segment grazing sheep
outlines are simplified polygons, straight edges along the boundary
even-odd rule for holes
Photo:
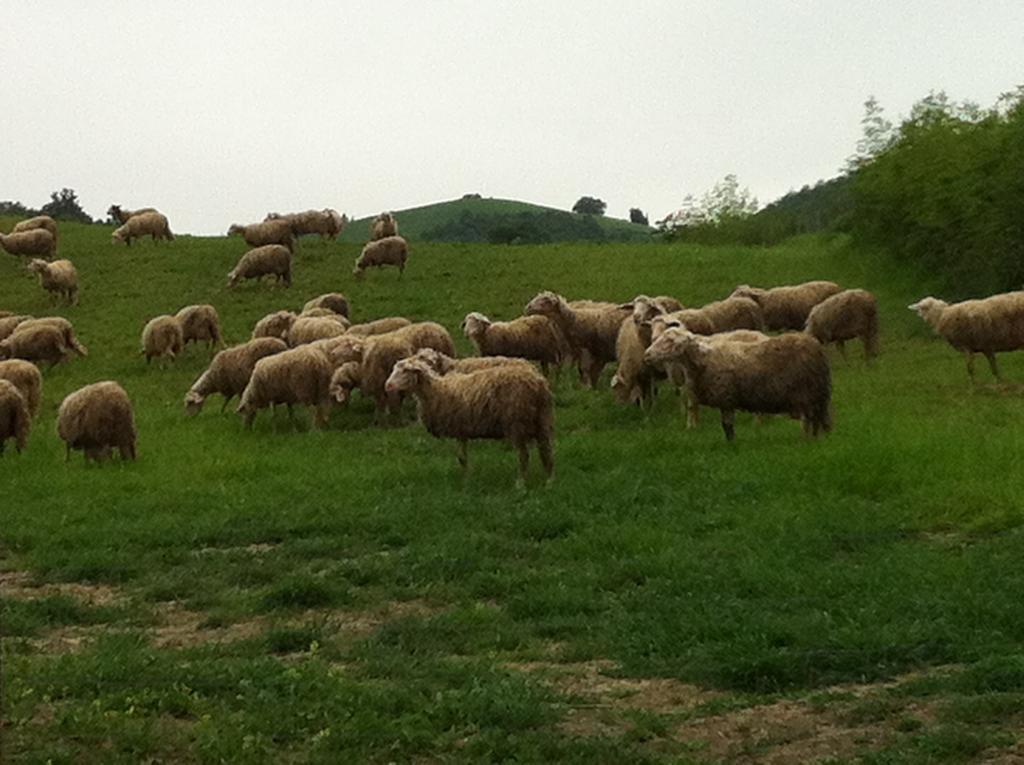
[[[224,347],[218,314],[214,306],[207,304],[200,304],[187,306],[179,310],[175,316],[181,325],[184,346],[191,342],[206,341],[211,352],[215,347]]]
[[[793,286],[784,286],[766,289],[740,285],[732,292],[732,297],[744,297],[752,299],[760,306],[764,320],[765,329],[769,331],[782,330],[793,330],[802,331],[812,308],[823,300],[840,291],[839,285],[830,281],[812,281]]]
[[[715,333],[744,329],[764,332],[765,326],[764,316],[757,302],[748,298],[740,297],[730,297],[720,301],[715,301],[704,305],[698,310],[710,321]]]
[[[535,368],[532,363],[522,358],[501,356],[485,356],[457,359],[430,348],[423,348],[414,353],[415,358],[420,359],[428,363],[433,370],[442,375],[451,373],[458,374],[463,374],[509,365],[518,365],[531,368]]]
[[[826,353],[818,341],[804,333],[790,333],[750,343],[719,343],[681,328],[669,328],[646,351],[645,357],[652,362],[678,360],[685,369],[688,387],[696,404],[720,409],[722,426],[727,440],[734,440],[735,411],[739,409],[760,414],[789,414],[802,419],[805,434],[814,435],[831,430],[831,373]]]
[[[371,242],[398,235],[398,224],[392,213],[387,212],[383,212],[372,221],[370,228],[370,236]]]
[[[79,291],[77,272],[71,260],[57,260],[50,263],[41,259],[31,259],[27,265],[27,270],[38,275],[41,287],[56,296],[67,300],[69,304],[77,304]]]
[[[66,360],[73,350],[65,341],[65,332],[51,324],[36,324],[28,329],[14,332],[0,343],[0,359],[21,359],[37,363],[47,363],[50,368]]]
[[[155,210],[134,215],[112,233],[112,244],[123,242],[129,247],[132,240],[149,235],[154,242],[164,239],[171,242],[175,239],[170,229],[167,217]]]
[[[551,365],[559,367],[571,354],[567,341],[557,325],[549,317],[538,315],[520,317],[508,322],[493,322],[481,313],[474,312],[467,314],[462,324],[462,331],[473,344],[479,356],[511,356],[540,362],[543,373],[547,375]]]
[[[294,312],[283,310],[266,315],[255,324],[250,339],[256,339],[262,337],[273,337],[278,339],[285,340],[292,325],[298,317]]]
[[[676,298],[669,296],[658,296],[648,299],[663,313],[670,313],[684,309],[684,305]]]
[[[28,320],[34,318],[29,315],[11,315],[0,318],[0,340],[3,340],[13,333],[18,326]]]
[[[353,389],[360,387],[362,378],[360,361],[350,361],[342,364],[333,372],[329,387],[329,393],[332,400],[341,405],[346,405]]]
[[[277,245],[287,248],[290,252],[294,250],[294,237],[290,223],[284,219],[274,219],[248,225],[232,224],[228,231],[229,236],[239,234],[251,247],[258,248],[269,245]]]
[[[147,207],[131,210],[122,208],[118,205],[111,205],[107,212],[108,215],[122,225],[128,222],[128,220],[136,216],[148,213],[158,213],[158,209],[151,207]]]
[[[56,221],[51,216],[45,215],[40,215],[18,222],[12,230],[12,233],[41,229],[48,231],[51,235],[56,243],[58,236],[58,230]]]
[[[597,308],[582,307],[574,308],[561,296],[548,290],[536,295],[526,306],[524,313],[528,315],[544,315],[553,320],[564,336],[580,369],[581,379],[591,387],[595,387],[605,365],[616,360],[616,344],[621,323],[629,314],[629,309],[613,304]]]
[[[388,333],[413,324],[409,319],[402,317],[389,317],[350,326],[347,334],[359,336],[370,336]]]
[[[148,365],[153,358],[160,358],[168,355],[172,361],[182,352],[184,345],[184,338],[181,324],[174,315],[161,315],[150,320],[143,329],[141,354],[145,356]]]
[[[389,236],[366,244],[356,262],[353,272],[356,278],[362,278],[366,269],[370,267],[397,266],[402,277],[408,256],[408,245],[404,238],[397,236]]]
[[[118,448],[122,459],[136,460],[137,431],[135,424],[132,404],[126,392],[116,381],[102,381],[85,386],[67,396],[60,405],[57,421],[57,432],[66,445],[66,461],[70,459],[70,454],[73,449],[84,451],[85,459],[99,461],[108,457],[112,448]]]
[[[46,258],[53,258],[56,254],[56,240],[50,232],[45,229],[39,228],[4,235],[0,233],[0,246],[9,253],[16,256],[40,256]]]
[[[508,439],[517,450],[519,455],[519,486],[524,485],[529,461],[529,443],[536,442],[540,458],[549,483],[553,476],[553,399],[547,380],[538,371],[517,366],[505,366],[464,374],[440,376],[423,359],[399,360],[386,382],[386,391],[392,396],[406,391],[417,398],[419,419],[432,436],[458,439],[458,460],[464,471],[468,466],[467,444],[470,439]]]
[[[395,330],[391,334],[408,340],[417,350],[421,348],[431,348],[452,357],[456,355],[454,343],[448,331],[440,324],[430,321],[413,323]]]
[[[5,379],[0,378],[0,455],[2,455],[8,439],[14,439],[16,450],[20,453],[26,446],[32,423],[32,416],[25,398],[17,386]]]
[[[339,215],[334,209],[325,209],[323,210],[308,210],[303,212],[280,215],[276,213],[271,213],[267,215],[264,222],[275,220],[283,220],[289,223],[294,237],[311,234],[316,234],[326,239],[336,239],[348,222],[347,216]]]
[[[863,344],[865,359],[869,361],[878,354],[878,336],[879,332],[877,300],[873,294],[861,289],[853,289],[840,292],[822,301],[811,310],[804,329],[824,345],[834,342],[838,345],[841,355],[846,358],[845,341],[860,338]]]
[[[275,275],[278,283],[283,282],[286,287],[291,287],[291,274],[292,254],[289,248],[279,244],[268,244],[247,251],[240,259],[235,267],[228,275],[227,287],[233,287],[244,279],[259,279],[267,275]]]
[[[250,378],[256,362],[265,357],[279,353],[287,349],[287,345],[279,338],[265,337],[252,340],[237,346],[223,350],[216,354],[208,367],[193,384],[184,399],[185,410],[188,415],[195,415],[200,411],[206,398],[214,394],[220,394],[224,399],[221,411],[225,410],[229,401],[233,398],[242,394]]]
[[[38,326],[49,326],[58,330],[62,334],[64,344],[67,348],[83,358],[88,355],[88,351],[78,340],[71,322],[63,317],[51,316],[36,319],[31,317],[17,325],[11,334],[15,335]]]
[[[342,317],[335,315],[331,317],[319,317],[299,316],[293,323],[288,333],[287,340],[289,346],[294,347],[316,341],[335,337],[345,334],[347,327]]]
[[[5,380],[17,387],[24,397],[31,417],[35,418],[38,413],[41,399],[42,383],[42,376],[38,369],[33,363],[20,359],[13,359],[0,362],[0,380]]]
[[[340,293],[326,293],[310,300],[305,303],[302,312],[305,313],[310,310],[316,308],[323,308],[329,310],[346,318],[350,318],[350,311],[349,304],[346,297]]]
[[[932,297],[926,297],[909,306],[955,349],[965,354],[968,374],[974,382],[974,353],[984,354],[996,379],[1001,380],[995,356],[997,352],[1015,351],[1024,347],[1024,292],[1017,291],[951,304]]]
[[[313,411],[313,427],[317,428],[325,424],[330,410],[329,388],[333,369],[326,355],[318,349],[308,346],[301,346],[260,359],[256,363],[249,381],[242,394],[240,403],[236,411],[244,417],[245,428],[251,428],[258,410],[277,404],[286,404],[291,418],[293,403],[309,406]]]

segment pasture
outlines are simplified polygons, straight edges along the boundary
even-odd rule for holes
[[[0,457],[0,571],[3,654],[3,762],[799,762],[962,762],[1013,755],[1024,719],[1024,449],[1024,357],[1000,357],[1007,384],[998,388],[979,363],[979,387],[970,388],[962,359],[905,307],[931,290],[927,279],[839,239],[798,239],[773,249],[710,248],[662,243],[501,247],[412,243],[407,274],[373,269],[361,283],[350,276],[359,243],[300,242],[291,290],[250,283],[228,291],[225,276],[246,247],[240,239],[180,237],[171,244],[112,247],[109,227],[62,225],[59,255],[74,260],[82,280],[81,305],[57,308],[11,256],[0,256],[0,309],[70,318],[90,354],[44,373],[44,404],[25,452]],[[875,291],[881,307],[882,356],[867,368],[855,343],[846,362],[832,350],[835,430],[827,439],[806,440],[795,421],[738,416],[736,443],[726,444],[715,411],[705,411],[699,429],[684,430],[677,396],[664,385],[650,414],[614,404],[606,370],[599,391],[581,390],[567,369],[556,384],[556,481],[546,489],[535,460],[526,491],[516,491],[514,451],[493,441],[470,444],[470,474],[460,477],[453,443],[431,439],[406,408],[402,427],[375,428],[372,405],[358,396],[320,432],[310,432],[308,414],[261,413],[251,433],[215,397],[194,420],[184,417],[181,400],[210,357],[194,345],[175,364],[144,364],[138,338],[146,319],[200,301],[216,305],[229,343],[242,341],[258,317],[330,290],[347,294],[355,322],[392,314],[442,322],[468,354],[458,326],[467,311],[510,319],[542,288],[578,297],[626,300],[638,293],[671,294],[692,305],[723,297],[738,283],[773,285],[815,278]],[[86,465],[78,452],[67,465],[53,425],[60,399],[83,384],[116,378],[133,399],[140,436],[138,462]]]

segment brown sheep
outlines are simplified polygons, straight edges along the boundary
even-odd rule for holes
[[[60,405],[57,420],[58,435],[66,443],[66,461],[70,459],[71,450],[83,450],[85,459],[102,460],[109,456],[111,449],[118,448],[122,459],[136,460],[137,431],[135,424],[132,404],[126,392],[116,381],[104,381],[85,386],[67,396]]]
[[[995,356],[996,352],[1007,352],[1024,348],[1024,292],[1017,291],[951,304],[929,296],[909,306],[955,349],[965,354],[968,374],[974,382],[974,353],[984,354],[996,379],[1001,379]]]
[[[622,322],[616,343],[617,370],[611,381],[611,387],[618,402],[623,404],[630,403],[637,404],[642,408],[653,403],[655,384],[658,377],[663,377],[664,373],[657,367],[644,360],[644,352],[651,342],[651,325],[649,321],[636,321],[635,316]]]
[[[208,304],[189,305],[179,310],[175,316],[181,325],[184,345],[193,342],[206,341],[211,352],[216,347],[224,348],[220,325],[219,316],[214,306]]]
[[[167,217],[161,213],[153,211],[134,215],[112,233],[112,244],[123,242],[130,247],[132,240],[149,235],[154,242],[164,239],[171,242],[175,239],[170,229]]]
[[[148,365],[153,358],[169,357],[173,361],[182,352],[184,345],[184,339],[181,324],[175,316],[169,315],[163,315],[152,318],[144,327],[141,340],[142,346],[141,353],[146,359]]]
[[[242,394],[240,403],[236,411],[243,416],[246,429],[251,428],[257,412],[261,409],[278,404],[287,404],[290,419],[293,414],[292,408],[294,404],[307,405],[313,412],[313,427],[318,428],[326,424],[330,408],[329,388],[333,369],[326,355],[318,349],[308,346],[300,346],[259,359],[254,366],[251,377]]]
[[[66,344],[64,331],[50,324],[43,323],[32,326],[28,329],[14,332],[0,343],[0,359],[21,359],[38,363],[43,362],[48,364],[50,368],[66,360],[74,350]]]
[[[50,326],[58,330],[62,335],[64,344],[67,348],[83,358],[88,355],[87,349],[79,342],[71,322],[63,317],[49,316],[50,317],[34,318],[30,317],[17,325],[11,334],[15,335],[20,332],[28,331],[37,326]]]
[[[151,207],[147,207],[131,210],[122,208],[118,205],[111,205],[107,212],[108,215],[122,225],[128,222],[128,220],[136,216],[148,213],[158,213],[158,209]]]
[[[734,423],[736,409],[762,414],[790,414],[802,419],[805,434],[816,435],[831,430],[831,373],[825,349],[814,338],[802,333],[790,333],[750,343],[730,343],[720,344],[682,328],[669,328],[647,350],[645,356],[651,362],[678,360],[685,369],[688,387],[697,404],[719,408],[725,438],[730,441],[735,437]]]
[[[765,289],[741,285],[733,291],[732,297],[745,297],[754,300],[761,309],[764,320],[765,329],[769,331],[782,330],[791,330],[802,331],[812,308],[823,300],[840,291],[839,285],[830,281],[812,281],[793,286],[782,286],[769,289]]]
[[[482,313],[474,312],[467,314],[462,324],[463,333],[473,344],[479,356],[504,356],[517,357],[540,362],[543,373],[547,375],[551,366],[558,367],[571,356],[567,341],[556,324],[546,316],[526,316],[505,322],[493,322]]]
[[[284,247],[291,253],[294,249],[294,238],[291,226],[287,220],[281,219],[273,219],[259,223],[255,223],[247,225],[233,224],[229,227],[228,236],[237,234],[241,235],[245,242],[255,249],[270,245],[278,245]]]
[[[413,323],[409,319],[402,317],[389,317],[350,326],[347,334],[359,336],[369,336],[387,333],[408,326]]]
[[[397,266],[400,272],[400,278],[404,273],[405,266],[408,256],[408,245],[404,238],[397,236],[389,236],[366,244],[356,262],[353,273],[356,278],[362,278],[366,269],[372,267]]]
[[[361,364],[357,361],[349,361],[340,365],[333,372],[329,387],[329,393],[332,400],[341,405],[346,405],[353,390],[361,386]]]
[[[186,414],[195,415],[200,411],[206,398],[214,394],[220,394],[223,398],[222,412],[226,409],[228,402],[236,396],[241,396],[250,378],[256,362],[263,358],[286,350],[287,346],[282,340],[265,336],[222,351],[215,355],[209,366],[195,382],[185,396],[184,402]]]
[[[326,293],[310,300],[303,306],[303,313],[315,308],[324,308],[329,310],[346,318],[350,318],[350,307],[347,299],[342,293]]]
[[[38,229],[44,229],[50,233],[56,243],[58,236],[58,230],[56,221],[51,216],[45,215],[40,215],[18,222],[12,230],[12,233],[16,233]]]
[[[0,246],[9,253],[16,256],[39,256],[45,258],[52,258],[56,256],[56,240],[50,232],[41,228],[4,235],[0,233]]]
[[[424,360],[412,358],[399,361],[385,384],[388,395],[410,392],[417,399],[419,419],[432,436],[458,439],[458,460],[464,471],[468,466],[467,446],[470,439],[508,439],[519,453],[519,485],[524,486],[528,467],[530,442],[535,442],[548,482],[553,479],[553,399],[547,380],[538,371],[517,366],[505,366],[464,374],[440,376]]]
[[[42,385],[42,376],[38,369],[33,363],[20,359],[13,359],[0,362],[0,380],[5,380],[17,387],[24,397],[31,417],[35,418],[38,413],[41,399]]]
[[[375,241],[398,235],[398,226],[397,221],[392,213],[387,212],[383,212],[371,222],[370,229],[370,240]]]
[[[840,292],[822,301],[811,310],[804,329],[824,345],[834,342],[838,345],[841,355],[846,358],[845,341],[857,338],[861,339],[866,360],[869,361],[878,355],[878,338],[879,332],[877,299],[870,292],[860,289],[853,289]]]
[[[27,265],[27,270],[31,273],[38,275],[40,284],[43,289],[60,298],[65,298],[70,305],[78,304],[78,294],[79,290],[77,272],[74,266],[70,260],[57,260],[50,263],[41,259],[31,259]]]
[[[277,283],[283,282],[285,287],[290,287],[292,282],[292,252],[286,247],[276,243],[257,247],[246,252],[240,259],[233,270],[229,272],[227,286],[234,287],[243,279],[254,279],[258,280],[267,275],[275,275]]]
[[[268,214],[264,221],[283,220],[288,222],[295,238],[303,235],[316,234],[325,239],[336,239],[348,222],[347,216],[339,215],[334,209],[325,209],[323,210],[308,210],[303,212],[280,215],[275,213]]]
[[[454,343],[448,331],[439,323],[429,322],[419,322],[394,330],[391,334],[408,339],[417,350],[421,348],[431,348],[452,357],[456,355]]]
[[[329,317],[319,317],[299,316],[293,323],[288,332],[287,341],[290,348],[316,341],[335,337],[345,334],[347,327],[343,318],[337,315]]]
[[[25,398],[17,386],[5,379],[0,379],[0,455],[2,455],[8,439],[14,439],[16,449],[19,453],[26,447],[28,436],[31,430],[32,418]]]
[[[458,374],[464,374],[507,365],[518,365],[531,368],[535,368],[531,362],[523,358],[500,356],[490,356],[472,357],[457,359],[430,348],[423,348],[414,353],[415,358],[420,359],[428,363],[433,370],[442,375],[451,373]]]
[[[6,339],[11,334],[12,334],[19,325],[33,318],[31,315],[11,315],[0,318],[0,340]]]
[[[283,310],[266,315],[255,324],[250,339],[256,339],[262,337],[271,337],[286,340],[289,331],[298,317],[294,312]]]

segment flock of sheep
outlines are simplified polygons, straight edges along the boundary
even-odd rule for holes
[[[233,398],[248,428],[260,410],[278,405],[310,407],[315,428],[323,426],[332,407],[345,405],[355,390],[375,402],[378,419],[394,418],[406,396],[417,399],[420,421],[433,436],[456,439],[460,465],[466,466],[469,439],[507,439],[519,453],[519,482],[525,481],[531,445],[535,445],[549,481],[553,472],[553,400],[549,381],[564,366],[575,366],[583,386],[596,387],[607,364],[617,365],[610,384],[618,402],[650,407],[660,381],[667,381],[681,392],[688,428],[696,425],[701,405],[718,409],[726,439],[734,439],[735,411],[791,416],[812,436],[831,430],[831,370],[825,346],[835,342],[845,358],[845,342],[860,338],[868,361],[878,354],[878,306],[872,293],[823,281],[765,289],[740,285],[727,298],[690,309],[672,297],[639,295],[627,303],[575,300],[545,290],[530,300],[520,318],[497,322],[478,312],[468,313],[460,327],[479,355],[459,360],[449,331],[440,324],[392,316],[352,325],[348,299],[337,292],[310,299],[299,311],[279,310],[257,321],[247,342],[225,349],[216,308],[197,304],[148,321],[141,337],[145,360],[175,358],[190,341],[221,349],[184,396],[185,413],[195,416],[212,394],[223,396],[222,411]],[[42,377],[37,364],[58,364],[73,355],[87,355],[68,320],[58,317],[33,318],[0,311],[0,402],[0,453],[9,438],[23,449],[41,398]],[[984,353],[998,378],[994,353],[1024,348],[1024,293],[1016,292],[951,305],[930,297],[910,306],[965,356],[973,380],[973,354]],[[124,458],[135,459],[137,433],[130,399],[118,383],[104,380],[70,394],[58,408],[57,429],[68,450],[83,450],[87,458],[101,459],[117,448]],[[306,233],[335,239],[348,220],[330,209],[285,215],[270,214],[262,223],[230,227],[252,247],[229,275],[229,284],[270,274],[290,286],[294,239]],[[55,260],[57,228],[52,219],[42,216],[18,223],[10,235],[0,235],[0,245],[13,254],[35,256],[26,265],[44,288],[73,304],[77,299],[77,275],[69,260]],[[408,252],[392,214],[384,213],[371,224],[371,239],[355,264],[357,277],[369,266],[394,265],[403,271]],[[129,243],[140,236],[173,239],[165,216],[151,208],[129,212],[114,205],[109,213],[121,222],[112,241]]]

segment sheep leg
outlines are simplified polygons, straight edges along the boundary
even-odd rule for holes
[[[721,412],[721,422],[723,430],[725,434],[726,440],[730,442],[734,440],[735,436],[735,431],[734,427],[735,419],[735,411],[730,409],[723,409]]]
[[[988,352],[985,354],[987,359],[991,370],[996,380],[1001,382],[1001,376],[998,367],[995,355],[993,352]]]
[[[542,437],[538,441],[537,447],[540,459],[549,485],[553,480],[553,473],[554,469],[553,458],[553,445],[551,439]]]
[[[682,398],[682,407],[686,416],[686,425],[687,429],[693,429],[699,426],[699,419],[700,407],[695,397],[686,389]]]
[[[255,411],[250,411],[245,414],[243,419],[245,429],[252,430],[255,417]]]
[[[518,452],[519,464],[519,477],[516,483],[517,487],[524,489],[528,470],[529,460],[529,452],[527,443],[519,440],[515,445]]]
[[[970,351],[965,351],[967,369],[969,376],[970,381],[972,384],[975,382],[974,359],[974,354]]]

